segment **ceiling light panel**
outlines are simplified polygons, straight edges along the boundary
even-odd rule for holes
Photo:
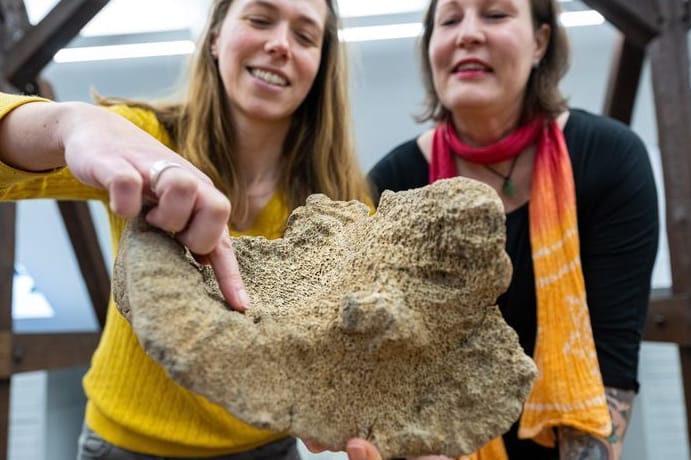
[[[393,1],[389,0],[338,0],[338,4],[340,15],[344,18],[349,18],[388,15],[424,11],[430,0],[397,0]]]

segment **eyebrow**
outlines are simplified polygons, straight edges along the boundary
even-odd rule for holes
[[[245,6],[245,9],[255,6],[263,7],[273,11],[278,11],[279,9],[274,3],[266,0],[253,0]],[[309,15],[301,14],[300,17],[300,21],[304,22],[313,27],[321,31],[323,30],[322,24]]]
[[[437,13],[442,12],[449,9],[454,9],[454,10],[458,9],[458,4],[454,1],[445,1],[441,0],[437,5],[435,9],[435,17]]]

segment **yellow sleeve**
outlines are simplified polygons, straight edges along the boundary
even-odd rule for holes
[[[168,147],[174,150],[176,149],[172,141],[168,132],[159,121],[155,114],[150,110],[143,108],[130,106],[122,104],[118,105],[108,106],[107,108],[125,118],[141,129],[145,131],[150,135]]]
[[[48,102],[48,100],[43,98],[30,96],[22,96],[9,94],[0,92],[0,118],[1,120],[4,116],[15,108],[29,102],[38,102],[36,101]]]

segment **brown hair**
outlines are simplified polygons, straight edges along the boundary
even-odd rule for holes
[[[551,31],[548,45],[544,55],[538,66],[532,70],[527,84],[520,121],[521,124],[539,114],[554,117],[566,109],[566,100],[559,91],[559,83],[569,67],[569,48],[565,30],[558,22],[559,10],[555,0],[530,0],[531,12],[535,29],[544,24],[548,25]],[[423,25],[424,29],[420,42],[419,50],[421,55],[423,81],[426,93],[423,112],[416,118],[421,122],[430,120],[439,121],[446,119],[450,114],[449,110],[443,106],[434,88],[432,71],[428,52],[434,25],[434,19],[438,0],[431,0],[425,15]]]
[[[283,145],[283,155],[286,168],[278,185],[288,198],[287,205],[292,209],[304,203],[305,198],[311,193],[323,193],[335,200],[369,200],[368,187],[357,163],[352,132],[350,110],[348,100],[348,79],[345,62],[345,54],[338,40],[338,17],[333,0],[326,0],[328,12],[322,46],[320,66],[314,82],[306,98],[293,115],[291,125]],[[186,99],[182,104],[152,105],[133,103],[153,110],[175,140],[180,153],[211,177],[217,187],[232,198],[234,216],[244,217],[247,209],[247,197],[238,176],[236,159],[233,154],[236,144],[232,115],[215,60],[210,51],[212,42],[224,19],[233,0],[214,0],[208,25],[199,42],[191,66]]]

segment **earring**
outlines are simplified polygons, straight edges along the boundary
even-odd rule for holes
[[[536,70],[539,66],[541,61],[539,60],[541,59],[535,59],[537,60],[533,61],[532,66],[533,70]]]

